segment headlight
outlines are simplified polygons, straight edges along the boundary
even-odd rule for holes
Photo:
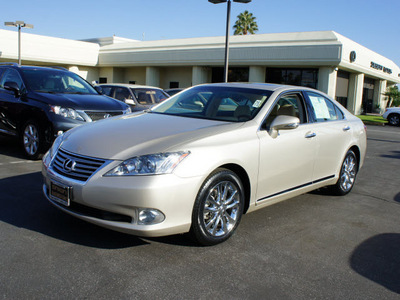
[[[120,165],[106,173],[104,176],[123,176],[144,175],[148,175],[167,174],[171,173],[180,162],[190,154],[190,152],[174,152],[172,153],[163,153],[147,155],[142,156],[134,157],[123,162]]]
[[[57,137],[53,143],[52,147],[49,150],[43,158],[43,161],[47,168],[49,166],[55,155],[57,151],[60,147],[63,141],[64,136],[62,135],[61,135]]]
[[[72,119],[76,120],[85,121],[85,119],[75,110],[71,108],[67,108],[59,106],[50,106],[50,110],[54,113],[63,117]]]

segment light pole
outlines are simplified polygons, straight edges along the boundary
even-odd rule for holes
[[[207,0],[210,2],[214,4],[218,4],[227,2],[227,15],[226,28],[225,49],[225,54],[224,73],[224,82],[228,82],[228,74],[229,54],[229,41],[230,21],[231,1],[232,0]],[[249,3],[253,0],[233,0],[233,2],[245,3]]]
[[[18,27],[18,64],[21,65],[21,27],[29,28],[33,28],[33,25],[31,24],[27,24],[23,21],[18,21],[14,22],[5,22],[4,25],[7,26]]]

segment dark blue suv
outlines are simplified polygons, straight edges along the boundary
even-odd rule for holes
[[[130,112],[129,106],[122,102],[103,95],[78,75],[63,68],[53,67],[20,66],[13,63],[0,64],[0,133],[19,137],[25,154],[29,159],[38,159],[51,145],[56,136],[74,127],[91,122]]]

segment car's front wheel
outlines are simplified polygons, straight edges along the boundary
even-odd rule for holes
[[[338,180],[336,184],[331,187],[332,192],[337,195],[345,195],[349,193],[353,187],[355,183],[356,176],[358,171],[358,161],[357,157],[353,151],[349,150],[346,155],[342,164]]]
[[[390,114],[388,117],[388,121],[390,125],[395,126],[399,126],[400,124],[400,115],[398,114]]]
[[[42,154],[42,150],[44,141],[44,136],[39,124],[34,120],[29,120],[24,124],[21,135],[21,141],[23,150],[25,155],[30,159],[34,160],[39,159]]]
[[[228,239],[234,233],[240,222],[244,207],[244,196],[243,187],[240,179],[236,174],[229,170],[221,168],[212,173],[204,182],[197,196],[194,207],[192,217],[192,221],[191,234],[195,241],[202,245],[214,245],[222,242]]]

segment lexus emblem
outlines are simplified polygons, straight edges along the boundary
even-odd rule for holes
[[[66,159],[64,162],[63,166],[63,170],[67,173],[74,171],[75,171],[76,162],[74,160],[70,159]]]
[[[111,117],[111,115],[107,113],[108,114],[104,114],[103,118],[106,119]]]

